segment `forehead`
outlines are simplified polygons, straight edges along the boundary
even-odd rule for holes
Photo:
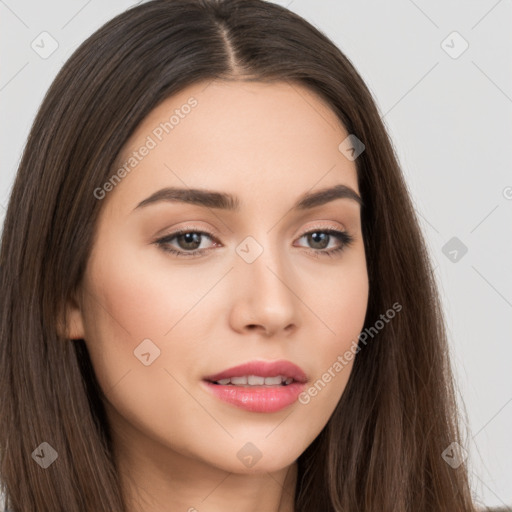
[[[281,197],[290,193],[294,198],[317,185],[322,188],[342,182],[358,192],[355,162],[348,160],[337,147],[349,135],[338,118],[323,100],[304,86],[288,82],[265,83],[261,82],[212,81],[197,83],[164,100],[141,123],[120,152],[112,173],[124,167],[123,178],[108,198],[133,207],[142,199],[159,188],[173,186],[196,188],[221,189],[247,199],[268,198],[271,193],[280,192]]]

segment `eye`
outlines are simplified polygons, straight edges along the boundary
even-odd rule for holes
[[[189,257],[204,253],[207,249],[203,247],[201,249],[202,242],[205,237],[215,240],[212,234],[208,233],[208,232],[183,228],[167,236],[160,239],[155,242],[162,250],[180,257]],[[172,248],[171,243],[175,238],[178,245],[178,249]]]
[[[212,233],[186,228],[184,228],[153,242],[164,251],[179,257],[189,257],[200,256],[212,248],[201,247],[205,238],[213,240],[215,245],[220,245]],[[305,232],[298,240],[306,239],[306,242],[313,246],[307,251],[317,257],[320,255],[331,256],[341,251],[352,244],[353,238],[348,232],[339,230],[320,228]],[[333,248],[327,249],[332,241],[337,241],[337,244]],[[172,244],[175,239],[177,246]]]
[[[331,229],[318,229],[311,230],[301,236],[298,240],[306,239],[307,243],[313,246],[313,251],[311,251],[315,256],[322,255],[331,256],[342,251],[344,249],[352,244],[354,240],[352,236],[346,231]],[[333,247],[333,248],[326,250],[332,240],[337,240],[338,244]]]

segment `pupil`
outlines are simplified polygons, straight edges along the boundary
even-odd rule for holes
[[[320,247],[316,247],[319,248],[323,248],[327,247],[328,243],[322,243],[328,241],[329,234],[323,233],[313,232],[315,233],[310,233],[308,236],[309,242],[314,244],[316,243],[320,243]]]
[[[179,239],[185,241],[184,247],[181,243],[183,249],[198,249],[196,248],[200,246],[200,234],[198,233],[187,233],[180,235]]]

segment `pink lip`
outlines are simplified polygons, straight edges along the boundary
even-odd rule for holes
[[[252,412],[260,412],[269,413],[278,411],[294,403],[303,390],[308,379],[303,370],[289,361],[280,360],[271,362],[259,361],[254,361],[228,369],[203,379],[206,388],[221,400],[242,409]],[[243,376],[256,375],[264,377],[280,376],[291,377],[295,380],[290,385],[262,386],[240,386],[215,384],[214,382],[226,378]]]

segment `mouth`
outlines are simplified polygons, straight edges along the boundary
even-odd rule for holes
[[[276,412],[294,403],[304,388],[308,379],[303,370],[296,365],[288,361],[282,360],[278,361],[255,361],[233,367],[216,374],[204,378],[203,382],[207,390],[220,400],[238,408],[253,412],[267,413]]]

